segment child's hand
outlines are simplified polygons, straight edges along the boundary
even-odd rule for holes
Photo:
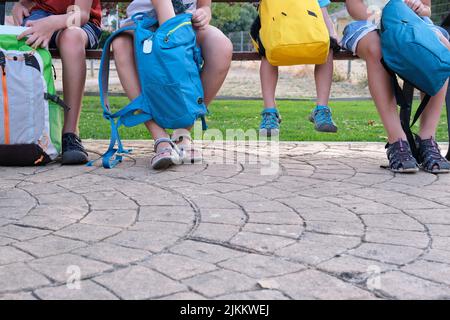
[[[423,4],[421,0],[405,0],[405,3],[415,12],[421,17],[426,10],[428,8]]]
[[[16,3],[13,8],[12,10],[13,20],[15,25],[20,26],[22,25],[24,18],[29,17],[30,13],[28,9],[23,5],[20,3]]]
[[[35,48],[41,47],[45,48],[48,47],[50,41],[53,35],[57,30],[52,22],[52,17],[49,17],[34,21],[27,21],[25,26],[30,28],[17,37],[20,40],[28,36],[28,41],[27,39],[26,44]]]
[[[212,16],[210,7],[206,6],[205,7],[201,7],[197,9],[193,15],[192,19],[194,28],[200,30],[205,29],[209,24],[211,20]]]

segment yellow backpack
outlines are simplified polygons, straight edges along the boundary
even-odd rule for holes
[[[261,0],[259,8],[260,28],[259,33],[253,30],[252,35],[253,44],[258,52],[262,55],[266,57],[270,64],[277,66],[283,66],[305,64],[323,64],[326,62],[330,48],[330,36],[317,0]]]

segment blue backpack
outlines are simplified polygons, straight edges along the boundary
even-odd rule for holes
[[[160,126],[166,129],[186,128],[192,126],[198,118],[202,119],[203,129],[206,129],[205,117],[207,109],[204,103],[204,94],[200,76],[203,61],[200,49],[197,45],[196,34],[191,24],[192,14],[180,14],[158,27],[158,21],[145,13],[138,13],[132,17],[135,25],[119,29],[108,38],[104,46],[99,75],[99,84],[104,118],[110,121],[111,129],[111,139],[109,149],[103,156],[103,168],[112,168],[122,161],[122,155],[132,151],[124,149],[119,136],[118,129],[121,125],[132,127],[153,120]],[[113,113],[108,100],[108,86],[110,63],[110,49],[112,41],[119,35],[128,31],[134,31],[134,44],[136,64],[142,91],[141,95],[120,111]]]
[[[411,128],[420,117],[432,96],[436,95],[442,88],[450,75],[450,52],[442,43],[429,25],[401,0],[391,0],[386,5],[382,13],[381,28],[380,32],[383,61],[382,61],[392,78],[398,103],[401,108],[401,118],[403,128],[408,137],[413,153],[417,154],[414,139]],[[416,113],[412,124],[410,124],[411,106],[407,101],[397,81],[396,75],[414,87],[427,94]]]

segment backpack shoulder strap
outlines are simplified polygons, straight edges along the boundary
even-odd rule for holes
[[[125,32],[130,31],[135,31],[137,27],[133,25],[122,28],[116,31],[107,39],[103,48],[99,72],[99,84],[101,103],[105,113],[111,114],[108,95],[109,87],[109,75],[110,71],[111,51],[111,47],[112,43],[117,37]]]
[[[132,151],[124,149],[119,135],[118,128],[123,124],[127,126],[133,126],[151,120],[151,116],[147,113],[135,114],[135,111],[142,110],[145,103],[143,96],[140,96],[134,100],[127,106],[121,110],[113,114],[109,104],[108,93],[109,78],[111,54],[111,47],[112,43],[117,37],[125,32],[132,31],[137,32],[141,26],[145,28],[157,25],[158,21],[147,14],[143,13],[137,13],[131,18],[134,24],[120,29],[113,33],[107,40],[104,46],[100,65],[99,82],[100,95],[104,118],[110,121],[111,129],[111,138],[108,150],[102,157],[103,167],[108,169],[114,167],[123,160],[123,154],[127,154]],[[118,147],[115,149],[116,143]],[[92,162],[87,165],[92,165]]]
[[[417,110],[415,115],[414,116],[413,123],[412,121],[411,127],[414,126],[414,125],[420,117],[424,111],[426,107],[430,101],[431,100],[431,96],[429,95],[425,95],[425,96],[421,102],[421,103]]]
[[[99,86],[101,103],[103,110],[103,114],[104,118],[110,121],[111,133],[110,145],[106,153],[101,157],[102,161],[103,167],[109,169],[114,167],[121,162],[123,158],[122,154],[126,154],[132,151],[130,150],[124,150],[118,131],[121,124],[120,120],[116,123],[115,119],[118,118],[111,111],[108,95],[109,79],[111,55],[111,47],[113,40],[125,32],[130,31],[135,31],[137,26],[133,25],[122,28],[113,33],[106,41],[103,49],[99,72]],[[92,166],[98,159],[88,163],[88,166]],[[116,143],[118,146],[116,149]]]

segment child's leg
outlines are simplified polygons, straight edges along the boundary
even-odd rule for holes
[[[161,25],[166,21],[174,17],[175,17],[174,7],[173,6],[171,2],[172,1],[162,0],[153,0],[153,4],[157,13],[158,17],[159,24]]]
[[[435,31],[438,36],[440,40],[444,45],[445,46],[450,50],[450,44],[449,40],[445,37],[444,36],[439,30],[437,30]]]
[[[57,43],[61,56],[63,68],[63,82],[64,100],[71,110],[65,113],[64,122],[63,133],[78,133],[78,126],[86,78],[86,56],[85,49],[88,43],[87,33],[80,28],[72,28],[61,31],[57,38]]]
[[[134,53],[133,34],[124,34],[115,39],[112,44],[116,66],[120,81],[128,98],[132,101],[141,94],[140,84],[137,72],[136,63],[134,57]],[[168,138],[169,136],[165,130],[159,126],[154,121],[150,121],[145,124],[154,139],[157,140],[161,138]],[[158,149],[161,150],[165,148],[170,148],[170,144],[166,142],[158,144]]]
[[[443,157],[439,148],[435,140],[436,130],[439,123],[442,109],[447,91],[448,81],[446,83],[437,95],[433,96],[430,101],[421,117],[420,130],[418,137],[416,139],[419,151],[419,161],[422,167],[425,171],[437,174],[450,172],[450,163]]]
[[[391,83],[391,80],[389,75],[381,63],[381,49],[380,38],[376,32],[371,32],[359,42],[357,49],[357,54],[366,61],[370,91],[378,110],[388,136],[388,140],[391,144],[399,140],[399,139],[406,140],[406,136],[402,128],[399,115],[397,109],[396,101]]]
[[[260,68],[260,77],[262,92],[264,103],[264,109],[262,113],[262,117],[259,129],[260,136],[270,137],[279,135],[279,130],[281,118],[277,109],[276,103],[275,96],[279,73],[278,67],[272,66],[265,57],[262,57]]]
[[[277,109],[275,96],[279,73],[279,68],[271,65],[265,57],[262,57],[260,68],[260,77],[262,92],[264,103],[264,109],[261,115],[262,117],[259,128],[259,132],[260,136],[269,137],[278,136],[280,126],[281,118]]]
[[[133,100],[139,96],[141,92],[140,84],[137,72],[136,61],[135,63],[134,52],[133,34],[122,34],[113,41],[112,46],[114,54],[114,58],[116,66],[120,81],[129,100]]]
[[[334,70],[333,61],[333,52],[331,49],[326,63],[321,65],[315,65],[315,78],[317,97],[317,106],[328,106],[331,89],[333,74],[333,68]]]
[[[421,117],[420,130],[419,135],[422,139],[426,139],[435,138],[437,128],[439,123],[443,105],[445,100],[448,84],[448,80],[447,82],[437,95],[433,96],[430,101]]]
[[[328,105],[332,82],[333,72],[333,52],[331,49],[329,55],[325,64],[315,66],[315,78],[317,97],[317,105],[312,112],[310,116],[310,121],[314,123],[316,130],[320,132],[326,132],[335,133],[338,129],[334,122],[332,118],[331,111]]]
[[[205,97],[205,104],[209,105],[216,96],[223,84],[228,73],[231,63],[233,48],[230,40],[218,29],[212,26],[209,26],[204,29],[197,32],[197,41],[202,50],[202,54],[205,62],[201,76]]]
[[[266,108],[275,108],[276,106],[275,94],[279,75],[279,71],[278,67],[272,66],[264,56],[261,61],[260,70],[260,76],[264,106]]]
[[[204,101],[207,106],[213,101],[223,84],[228,73],[231,64],[233,49],[232,43],[220,30],[215,27],[209,25],[203,29],[197,31],[197,40],[198,44],[201,48],[204,60],[204,64],[201,76],[202,84],[204,91]],[[192,146],[192,142],[189,135],[189,131],[193,128],[179,129],[174,131],[173,136],[182,151],[183,163],[192,163],[199,162],[202,158],[201,152],[197,150]]]
[[[204,59],[204,64],[201,76],[202,84],[204,91],[204,101],[207,106],[213,101],[223,84],[228,73],[231,64],[233,49],[231,41],[217,28],[209,25],[203,29],[197,31],[197,41],[202,50],[202,55]],[[198,162],[202,159],[201,152],[192,147],[192,143],[189,132],[192,128],[180,129],[173,132],[173,137],[183,153],[182,159],[184,163],[193,163]]]

